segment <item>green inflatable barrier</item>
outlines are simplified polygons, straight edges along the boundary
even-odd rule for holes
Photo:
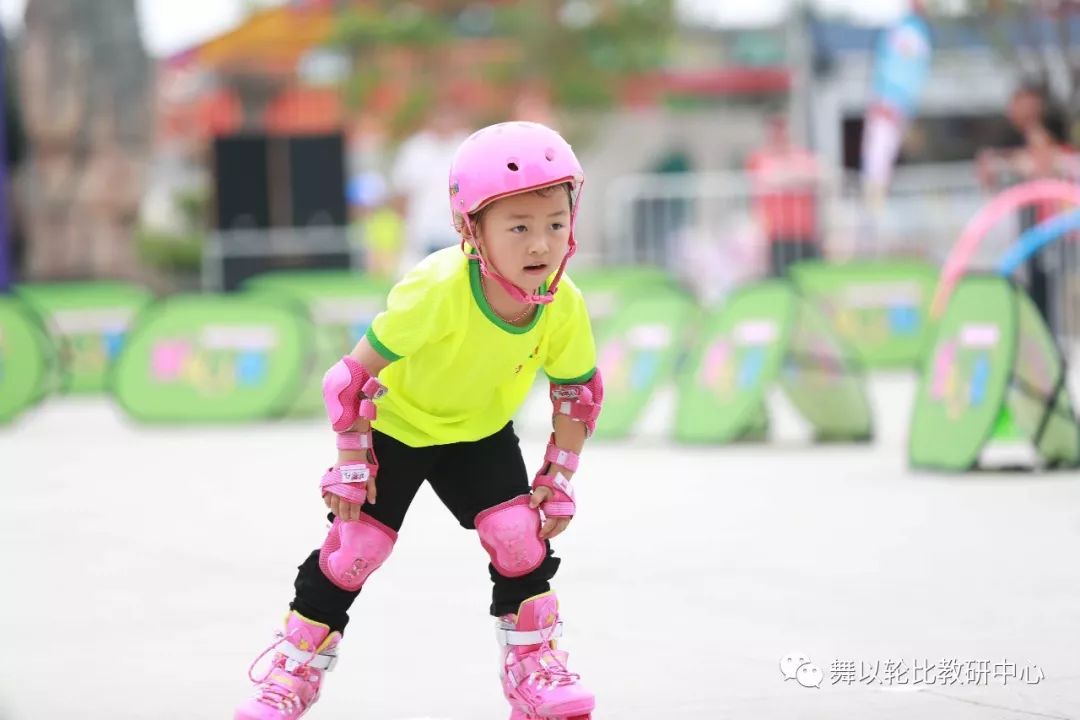
[[[762,438],[768,423],[765,405],[766,393],[775,381],[813,428],[819,440],[864,441],[872,436],[872,414],[862,371],[814,303],[801,296],[789,282],[767,281],[735,292],[724,307],[709,314],[702,329],[699,341],[679,381],[679,401],[674,436],[682,442],[720,443]]]
[[[927,469],[962,471],[977,467],[981,453],[990,441],[1021,438],[1030,442],[1047,465],[1074,466],[1080,464],[1080,432],[1067,389],[1065,363],[1042,318],[1028,296],[1005,278],[990,276],[968,276],[958,285],[940,322],[931,351],[925,359],[912,419],[909,441],[910,464]]]
[[[60,283],[23,284],[15,287],[15,294],[26,302],[42,319],[59,351],[61,378],[60,391],[75,393],[100,392],[106,388],[108,373],[122,350],[128,332],[137,314],[154,299],[149,291],[139,286],[118,282],[71,282]]]
[[[39,401],[45,396],[56,362],[54,349],[39,322],[21,301],[11,296],[0,296],[0,423],[8,422]]]
[[[296,400],[311,371],[314,336],[311,324],[298,307],[286,301],[273,301],[265,297],[194,295],[175,297],[146,309],[116,364],[113,376],[113,390],[121,406],[135,418],[146,421],[194,422],[255,420],[283,415]]]
[[[629,435],[648,401],[661,382],[672,377],[686,343],[691,324],[699,310],[690,298],[681,293],[661,292],[655,295],[644,295],[622,307],[599,336],[597,363],[604,380],[604,407],[593,437],[607,439],[623,438]]]
[[[653,294],[666,293],[688,296],[686,291],[668,271],[653,266],[639,265],[640,266],[596,267],[570,271],[569,275],[574,284],[582,291],[595,332],[602,332],[609,321],[620,312],[621,308],[643,293]]]
[[[313,320],[315,328],[315,359],[305,387],[290,410],[289,415],[308,417],[324,414],[321,385],[324,372],[351,350],[365,333],[372,320],[385,306],[385,299],[392,286],[387,282],[373,279],[349,271],[281,271],[262,275],[249,279],[242,288],[249,293],[289,298],[303,305]]]
[[[803,292],[816,301],[829,318],[841,340],[854,349],[864,367],[874,368],[917,367],[930,336],[929,303],[937,283],[937,271],[930,265],[914,262],[867,262],[835,265],[816,261],[799,263],[791,268],[792,278]]]

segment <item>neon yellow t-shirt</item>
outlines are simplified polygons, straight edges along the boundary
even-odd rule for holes
[[[432,254],[406,275],[388,294],[387,309],[375,318],[365,336],[376,351],[391,362],[378,376],[390,391],[379,401],[375,428],[412,447],[480,440],[500,430],[522,406],[540,368],[556,383],[586,382],[595,372],[596,357],[595,344],[584,300],[578,288],[564,275],[552,303],[540,307],[530,324],[518,328],[498,318],[481,292],[479,262],[468,260],[458,247],[451,247]]]

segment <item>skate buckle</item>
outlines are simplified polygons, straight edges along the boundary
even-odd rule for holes
[[[284,642],[277,650],[285,655],[288,659],[311,668],[328,672],[333,670],[336,666],[338,659],[336,651],[316,653],[299,649],[290,642]]]
[[[563,623],[559,620],[552,629],[528,631],[522,631],[501,627],[496,627],[496,636],[501,646],[524,646],[541,644],[547,641],[555,640],[563,636]]]

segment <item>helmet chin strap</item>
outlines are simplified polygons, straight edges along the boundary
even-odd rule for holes
[[[480,270],[483,276],[495,280],[517,302],[536,305],[545,305],[551,303],[569,260],[575,254],[577,247],[572,231],[568,243],[568,248],[563,258],[551,284],[546,292],[542,295],[527,292],[491,268],[489,266],[481,251],[477,248],[473,248],[473,253],[465,252],[469,257],[478,259],[480,266]],[[464,252],[465,241],[463,236],[461,243]]]
[[[576,251],[576,244],[571,235],[566,254],[563,258],[551,284],[546,293],[541,295],[527,292],[489,267],[482,254],[478,252],[481,273],[486,277],[493,279],[508,292],[516,302],[538,305],[544,305],[549,304],[554,300],[554,296],[569,259]]]
[[[539,295],[532,293],[528,293],[495,271],[490,269],[481,254],[480,259],[480,270],[483,276],[494,280],[517,302],[535,305],[543,305],[548,304],[554,300],[553,294],[550,290],[543,295]]]

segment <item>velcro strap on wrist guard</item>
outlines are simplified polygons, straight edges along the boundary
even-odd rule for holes
[[[348,431],[337,433],[336,438],[336,448],[339,450],[348,450],[355,451],[368,450],[373,448],[373,440],[371,430],[365,432],[357,431]]]
[[[555,436],[552,434],[546,449],[545,456],[545,461],[559,466],[565,468],[571,472],[576,472],[578,469],[580,458],[579,454],[559,448],[555,443]]]
[[[324,494],[329,493],[336,495],[353,504],[363,504],[366,500],[366,487],[368,480],[375,476],[378,465],[373,463],[360,462],[329,469],[323,476],[320,485]]]
[[[546,516],[559,517],[572,517],[576,511],[576,506],[573,487],[568,479],[559,472],[552,475],[538,474],[534,479],[532,486],[533,491],[540,487],[548,487],[553,493],[553,498],[541,504],[540,508]]]

